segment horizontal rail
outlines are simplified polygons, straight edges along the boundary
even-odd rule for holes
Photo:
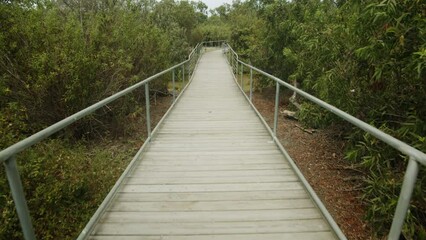
[[[7,148],[0,152],[0,162],[4,162],[10,157],[20,152],[45,139],[55,133],[61,130],[69,125],[101,108],[121,97],[126,95],[131,92],[156,78],[174,69],[179,66],[183,65],[186,61],[154,75],[140,82],[117,93],[82,110],[44,129],[21,141]]]
[[[232,69],[236,66],[235,77],[238,73],[238,65],[241,64],[241,69],[245,66],[250,69],[250,97],[248,97],[244,91],[242,81],[241,84],[241,89],[243,93],[253,107],[252,98],[252,72],[253,70],[275,81],[277,85],[276,99],[277,99],[279,92],[279,86],[283,86],[289,89],[338,116],[379,139],[390,146],[409,157],[408,165],[404,175],[404,178],[394,215],[391,227],[389,232],[388,239],[393,240],[399,240],[407,212],[410,206],[410,201],[416,182],[419,169],[418,163],[426,166],[426,154],[415,148],[376,128],[331,105],[276,77],[240,60],[238,54],[227,43],[228,49],[232,55],[230,61]],[[343,234],[317,197],[306,181],[303,175],[297,175],[304,183],[314,200],[319,206],[324,215],[331,225],[333,229],[337,230],[336,234],[342,239],[345,238]],[[271,132],[274,140],[286,156],[289,156],[282,147],[277,137]],[[275,112],[274,133],[277,127],[276,122],[277,117],[278,101],[276,100],[275,107]],[[241,80],[244,73],[241,70]],[[299,173],[296,167],[296,173]],[[291,158],[289,158],[291,163]]]
[[[280,142],[276,134],[277,128],[278,115],[277,112],[279,88],[279,83],[276,83],[276,91],[274,121],[274,126],[272,130],[261,114],[254,105],[252,101],[252,68],[250,68],[250,97],[245,93],[243,88],[243,84],[241,84],[240,89],[246,99],[249,103],[252,108],[256,113],[276,144],[281,152],[287,160],[304,187],[311,197],[311,198],[318,208],[333,231],[336,236],[341,240],[346,240],[346,237],[327,209],[313,189],[296,164],[288,153],[284,148]],[[235,74],[234,79],[238,85],[237,77]],[[235,52],[234,56],[238,56]]]
[[[199,43],[191,52],[188,56],[188,59],[165,70],[154,75],[111,96],[104,99],[62,120],[38,132],[23,140],[12,145],[5,149],[0,152],[0,163],[5,161],[14,155],[18,153],[47,138],[53,134],[61,130],[80,119],[88,115],[114,101],[117,99],[126,95],[140,87],[141,87],[153,80],[183,65],[190,61],[193,55],[202,43]]]
[[[238,62],[275,81],[276,82],[297,93],[309,100],[326,109],[341,118],[360,128],[376,137],[406,155],[414,157],[421,164],[426,166],[426,154],[415,148],[378,129],[359,119],[337,108],[332,105],[327,103],[300,89],[278,78],[255,67],[238,59]],[[230,48],[233,52],[235,51],[231,48]],[[235,53],[237,57],[239,55]]]

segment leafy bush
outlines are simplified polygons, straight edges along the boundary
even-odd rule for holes
[[[150,1],[81,1],[20,0],[14,1],[0,1],[0,86],[0,150],[60,120],[185,59],[190,51],[190,43],[193,29],[206,18],[205,9],[201,3],[169,0],[160,2]],[[124,151],[112,150],[105,143],[127,131],[130,124],[123,124],[130,116],[141,115],[145,89],[141,88],[74,124],[48,141],[43,142],[18,155],[18,161],[26,195],[38,239],[75,239],[131,158],[133,150],[123,146]],[[0,168],[0,210],[1,216],[0,239],[22,239],[20,229],[3,168]],[[167,91],[167,80],[165,76],[149,84],[151,89]],[[94,147],[94,142],[104,143]]]
[[[75,239],[83,228],[124,169],[134,153],[128,150],[122,151],[112,151],[103,145],[93,147],[85,146],[83,142],[74,146],[62,140],[50,140],[38,145],[23,153],[18,155],[18,160],[20,172],[36,234],[38,239]],[[2,217],[0,232],[0,239],[21,239],[22,235],[14,204],[10,194],[4,194],[0,200],[0,210]],[[2,193],[10,193],[9,188],[6,182],[4,168],[0,172],[2,177],[0,181],[0,189]]]

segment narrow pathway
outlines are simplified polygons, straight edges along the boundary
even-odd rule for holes
[[[144,154],[139,164],[122,185],[119,192],[95,228],[90,239],[192,239],[196,240],[219,239],[245,240],[256,239],[266,240],[271,239],[333,239],[334,235],[280,151],[272,141],[268,133],[235,84],[225,58],[219,50],[204,54],[195,73],[193,81],[163,124]]]

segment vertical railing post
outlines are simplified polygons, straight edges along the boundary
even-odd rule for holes
[[[249,98],[252,103],[253,88],[253,72],[251,67],[250,69],[250,91]]]
[[[35,240],[35,235],[30,216],[24,193],[21,179],[19,173],[16,161],[16,157],[14,155],[4,162],[4,164],[8,181],[11,191],[15,206],[19,219],[22,229],[25,240]]]
[[[402,229],[406,216],[406,214],[409,208],[410,204],[411,197],[416,183],[417,177],[419,171],[419,167],[417,161],[411,156],[406,170],[403,182],[394,216],[389,235],[388,240],[396,240],[400,239],[400,236]]]
[[[184,88],[185,84],[184,85],[185,81],[185,63],[183,63],[182,66],[182,85],[181,90]]]
[[[236,57],[236,68],[235,75],[236,81],[238,79],[239,65],[238,59]]]
[[[231,59],[232,73],[234,76],[235,68],[235,61],[233,53],[231,53]]]
[[[175,102],[176,97],[175,88],[176,90],[175,85],[175,69],[173,69],[172,74],[172,85],[173,91],[172,89],[173,98],[173,102]]]
[[[231,61],[232,75],[234,72],[234,61],[232,52],[230,52],[230,63]]]
[[[150,110],[150,106],[149,89],[149,83],[146,83],[145,86],[145,92],[146,110],[146,118],[147,132],[149,141],[151,141],[151,123]]]
[[[243,82],[243,77],[244,73],[243,70],[244,72],[243,68],[244,68],[242,61],[241,63],[241,88],[243,91],[244,93]]]
[[[276,82],[276,90],[275,103],[274,120],[274,125],[273,130],[274,136],[277,136],[278,119],[279,101],[280,86],[279,82]]]

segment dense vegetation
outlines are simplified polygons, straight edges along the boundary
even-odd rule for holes
[[[205,31],[218,38],[222,37],[209,22],[221,22],[230,34],[228,39],[243,59],[285,80],[298,85],[305,90],[421,150],[426,152],[426,2],[403,0],[366,1],[360,0],[352,1],[310,0],[276,1],[268,0],[250,1],[236,2],[232,5],[225,5],[215,10],[207,23],[203,24]],[[298,116],[308,124],[318,127],[337,125],[342,126],[349,142],[345,157],[366,174],[363,199],[367,206],[367,219],[378,236],[386,234],[390,226],[407,162],[407,158],[370,135],[348,125],[329,113],[305,101]],[[426,176],[424,166],[420,172],[411,207],[406,222],[403,235],[408,239],[426,238],[426,187]],[[272,84],[266,80],[261,80],[258,87],[263,88]]]
[[[78,0],[38,1],[33,0],[9,1],[0,1],[0,126],[0,150],[124,88],[185,59],[194,42],[200,40],[192,37],[194,28],[207,19],[206,5],[200,2],[150,1],[101,0],[87,1]],[[136,146],[140,146],[145,136],[137,136],[138,142],[131,142],[129,147],[111,144],[116,138],[130,135],[134,130],[128,120],[144,118],[143,102],[144,92],[140,90],[116,102],[71,126],[56,136],[18,155],[18,159],[29,206],[38,238],[43,239],[74,239],[83,227],[129,161]],[[0,239],[21,239],[21,232],[2,166],[0,173],[0,214]],[[150,87],[165,93],[167,85],[167,79],[161,80]]]
[[[201,2],[141,0],[137,1],[115,0],[47,0],[43,1],[29,0],[12,1],[0,0],[0,145],[1,149],[79,110],[183,59],[193,44],[203,40],[227,39],[244,60],[302,88],[307,91],[421,150],[426,150],[426,2],[419,0],[385,0],[380,2],[363,0],[300,0],[286,1],[260,0],[236,1],[231,5],[226,4],[216,9],[207,17],[207,6]],[[45,239],[75,238],[122,170],[132,150],[117,151],[105,150],[105,145],[97,147],[94,142],[109,143],[118,137],[129,135],[133,130],[130,124],[120,124],[134,118],[144,119],[143,88],[130,96],[120,100],[71,126],[65,131],[19,155],[19,162],[25,188],[38,237]],[[354,128],[314,105],[299,99],[303,103],[298,115],[305,123],[316,127],[341,126],[348,140],[346,158],[365,173],[363,200],[368,208],[366,218],[378,237],[386,235],[393,215],[407,161],[405,157],[368,134]],[[408,239],[426,239],[426,174],[423,166],[420,173],[403,234]],[[2,167],[0,169],[0,209],[1,215],[0,238],[21,238],[21,233]],[[167,79],[157,82],[154,88],[165,92],[167,85]],[[258,89],[270,86],[271,82],[261,78],[257,83]]]

